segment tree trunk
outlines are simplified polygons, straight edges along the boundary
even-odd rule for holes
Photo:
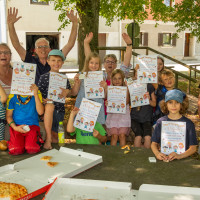
[[[79,25],[78,36],[78,58],[79,70],[80,72],[83,68],[85,59],[84,50],[84,41],[86,34],[90,33],[88,32],[93,32],[94,36],[92,41],[91,41],[90,45],[92,52],[98,45],[98,38],[99,18],[99,14],[100,0],[80,0],[78,4],[77,2],[77,9],[81,11],[82,13],[79,12],[80,21]]]

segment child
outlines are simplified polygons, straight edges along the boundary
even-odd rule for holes
[[[127,96],[126,103],[127,105],[126,114],[109,113],[107,114],[106,123],[106,129],[108,136],[111,136],[111,145],[116,145],[119,137],[119,139],[120,145],[123,146],[126,144],[126,136],[130,134],[129,133],[131,125],[130,113],[129,104],[129,98],[130,100],[128,89],[127,90]],[[123,86],[125,85],[124,80],[125,76],[122,70],[118,69],[117,69],[113,71],[111,75],[112,85],[115,86]]]
[[[6,103],[7,97],[5,92],[2,86],[0,84],[0,141],[3,140],[4,140],[5,134],[5,127],[6,121],[5,116],[6,108],[4,104]]]
[[[86,77],[88,73],[90,71],[99,71],[101,70],[101,66],[100,59],[99,55],[95,53],[90,53],[88,57],[86,57],[85,64],[83,69],[82,72],[86,72]],[[74,77],[74,81],[75,83],[73,87],[73,88],[75,95],[77,95],[75,106],[79,108],[82,100],[85,96],[84,82],[83,78],[82,80],[79,80],[80,73],[79,73]],[[99,115],[97,119],[97,121],[101,124],[105,124],[104,104],[104,99],[102,98],[93,98],[94,101],[102,104]],[[104,88],[105,94],[106,92],[107,85],[105,81],[101,81],[100,86]]]
[[[165,69],[161,72],[160,78],[161,76],[161,84],[158,84],[158,86],[155,92],[156,98],[156,108],[154,113],[153,114],[153,119],[154,125],[158,119],[165,115],[161,112],[160,107],[160,101],[164,99],[165,97],[166,92],[170,90],[174,89],[175,80],[175,76],[173,72],[171,70]]]
[[[34,96],[28,96],[16,95],[10,94],[8,98],[7,105],[6,117],[8,125],[10,126],[10,139],[8,142],[9,154],[17,155],[20,154],[24,153],[25,150],[30,154],[36,153],[40,151],[40,147],[38,143],[38,137],[41,139],[39,123],[38,116],[38,114],[41,115],[44,113],[44,107],[42,103],[42,98],[41,94],[38,90],[38,87],[34,84],[29,88],[34,91]],[[24,129],[25,125],[29,125],[30,131]]]
[[[73,125],[74,119],[79,110],[76,106],[71,112],[69,118],[67,126],[67,132],[71,133],[71,135],[75,135],[76,133],[76,143],[79,144],[99,144],[104,143],[107,141],[106,132],[103,127],[100,123],[96,122],[94,129],[94,131],[92,132],[85,131],[78,128],[75,128]]]
[[[148,83],[147,86],[147,92],[146,94],[149,99],[149,105],[146,105],[138,107],[133,107],[131,110],[131,126],[132,130],[135,134],[134,146],[137,147],[141,147],[150,148],[151,144],[152,124],[153,107],[157,106],[156,105],[156,99],[154,91],[155,90],[152,84]],[[137,71],[133,72],[135,73],[133,78],[134,80],[137,76]],[[144,138],[144,145],[142,145],[142,138]]]
[[[197,142],[196,136],[195,127],[192,121],[184,116],[183,115],[186,111],[188,107],[188,101],[186,101],[186,97],[184,100],[184,93],[183,93],[179,90],[174,89],[167,92],[165,96],[165,101],[164,99],[161,103],[161,108],[163,113],[168,114],[158,120],[152,137],[152,142],[151,146],[152,150],[156,157],[156,158],[160,160],[171,161],[175,159],[180,159],[185,158],[195,153],[196,152]],[[161,141],[161,137],[162,121],[181,122],[185,122],[186,124],[186,148],[184,153],[180,154],[178,154],[175,152],[170,153],[168,156],[164,154],[159,151],[159,145]]]
[[[117,57],[113,54],[108,54],[104,57],[103,64],[105,69],[104,74],[105,80],[108,86],[111,85],[111,75],[114,69],[115,70],[117,66]],[[130,61],[132,56],[132,41],[128,34],[124,33],[123,32],[122,37],[123,39],[127,45],[125,54],[124,55],[124,61],[122,65],[120,67],[125,74],[126,72],[126,76],[128,76],[129,71],[131,67]],[[91,31],[86,37],[84,41],[84,46],[85,56],[87,57],[91,52],[90,45],[89,45],[91,41],[93,38],[93,34]],[[107,116],[106,107],[105,108],[105,116]],[[107,99],[103,100],[106,101],[106,100]],[[105,107],[105,104],[104,105]]]
[[[52,149],[51,142],[56,143],[58,142],[58,137],[57,132],[58,134],[58,129],[59,121],[63,121],[64,120],[65,110],[64,103],[54,102],[48,99],[47,98],[49,83],[49,79],[50,73],[51,72],[55,72],[59,73],[59,69],[61,68],[64,63],[65,58],[63,54],[60,50],[55,49],[49,52],[47,61],[51,68],[50,72],[40,76],[40,79],[38,83],[38,86],[42,94],[44,100],[43,100],[45,104],[44,123],[46,134],[46,138],[44,146],[45,149]],[[60,98],[64,98],[68,95],[69,95],[71,87],[69,82],[67,79],[67,84],[65,89],[61,88],[62,91],[60,95]]]

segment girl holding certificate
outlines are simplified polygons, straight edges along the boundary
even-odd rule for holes
[[[161,109],[163,113],[167,114],[166,116],[162,117],[157,121],[156,126],[154,132],[152,136],[152,141],[151,148],[153,152],[158,160],[162,160],[167,162],[171,161],[175,159],[182,159],[188,157],[196,152],[197,142],[195,127],[192,121],[184,116],[183,115],[186,111],[188,107],[188,102],[186,98],[184,98],[185,94],[181,91],[176,89],[174,89],[167,92],[165,96],[165,100],[161,101]],[[159,147],[161,144],[161,153]]]
[[[129,103],[130,99],[128,90],[127,89],[126,106],[126,112],[125,114],[119,113],[107,113],[106,126],[106,128],[108,136],[111,136],[111,145],[116,145],[119,138],[120,145],[123,146],[126,144],[126,136],[129,135],[131,124],[130,114]],[[111,77],[112,85],[115,86],[125,86],[124,80],[125,76],[122,70],[118,69],[117,69],[112,72]],[[109,102],[105,103],[108,104],[108,103]]]
[[[86,58],[84,67],[82,72],[85,72],[85,77],[87,77],[89,72],[101,71],[101,65],[100,58],[98,54],[92,52]],[[81,79],[81,76],[79,76],[83,74],[78,73],[74,78],[74,83],[73,90],[75,91],[75,95],[78,94],[76,100],[75,106],[79,108],[81,103],[82,99],[85,98],[85,85],[84,78]],[[102,98],[89,98],[95,101],[102,104],[97,121],[101,124],[105,124],[105,120],[104,105],[104,99]],[[107,85],[105,81],[101,81],[99,86],[104,88],[104,91],[106,87],[107,89]],[[92,93],[94,92],[93,90]]]

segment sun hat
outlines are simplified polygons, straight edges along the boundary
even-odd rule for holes
[[[182,91],[175,89],[171,90],[170,90],[166,92],[165,97],[165,102],[169,101],[170,100],[175,100],[180,103],[184,102],[183,101],[184,95],[185,95]]]
[[[48,59],[50,55],[51,56],[60,56],[61,57],[64,62],[66,58],[65,57],[63,53],[61,53],[63,52],[57,49],[54,49],[50,51],[48,55]]]

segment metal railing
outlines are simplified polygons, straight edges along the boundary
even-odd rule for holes
[[[170,69],[175,75],[175,87],[179,88],[178,87],[179,77],[182,77],[188,80],[188,89],[187,93],[191,94],[190,93],[191,89],[191,82],[197,83],[196,77],[197,79],[197,73],[200,73],[200,70],[196,69],[198,65],[188,65],[178,60],[167,55],[149,47],[133,47],[133,50],[146,50],[146,53],[144,54],[148,55],[150,51],[163,56],[163,57],[168,59],[187,68],[188,68],[189,72],[189,76],[185,74],[180,72],[173,69],[171,68],[174,66],[166,67],[166,68]],[[98,50],[116,50],[120,51],[121,59],[123,62],[124,54],[126,47],[97,47]],[[140,55],[132,50],[132,55],[135,56]],[[194,78],[192,78],[192,71],[194,71]]]

